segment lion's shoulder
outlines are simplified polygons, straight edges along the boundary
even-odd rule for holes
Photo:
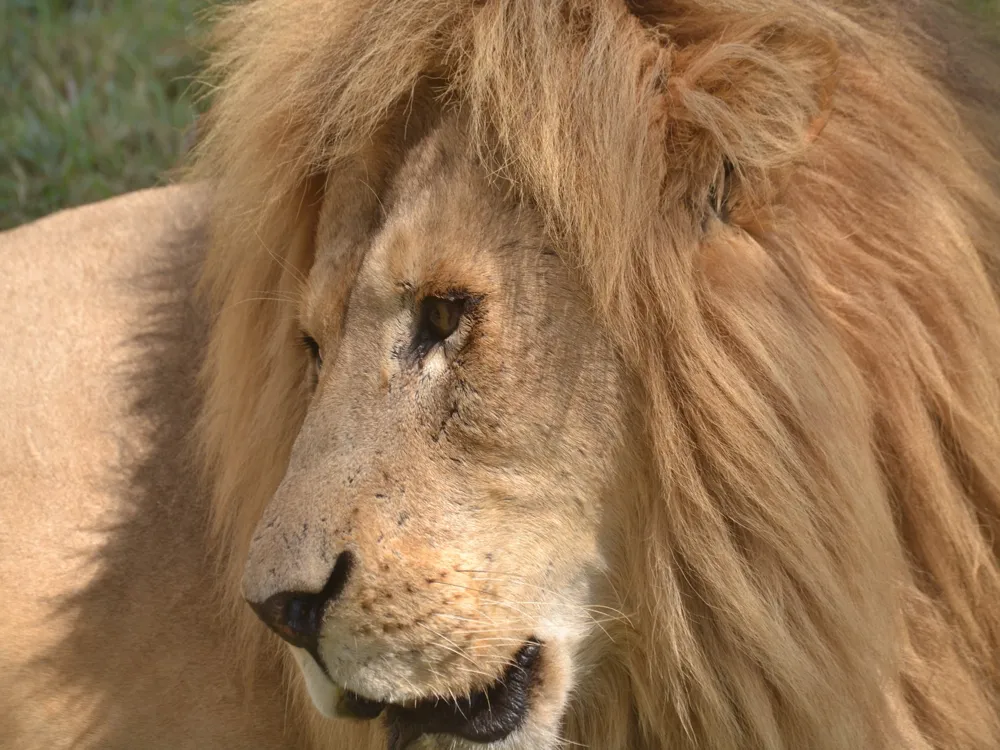
[[[78,736],[82,747],[258,747],[289,746],[264,704],[251,716],[217,647],[222,638],[212,614],[210,572],[205,568],[199,491],[182,445],[192,426],[194,379],[203,344],[204,321],[192,293],[204,245],[198,188],[178,187],[144,191],[65,211],[0,235],[0,358],[0,597],[16,602],[0,626],[0,747],[66,747]]]

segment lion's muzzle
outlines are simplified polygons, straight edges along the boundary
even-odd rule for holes
[[[528,711],[530,694],[537,678],[542,646],[532,637],[521,647],[496,681],[482,689],[458,698],[429,697],[423,700],[398,704],[370,699],[348,690],[343,692],[336,708],[337,714],[354,719],[372,720],[384,715],[389,735],[389,750],[404,750],[424,734],[448,734],[478,743],[489,743],[503,740],[521,726]],[[320,651],[320,639],[325,613],[337,602],[348,583],[355,564],[354,555],[345,550],[338,557],[324,588],[316,593],[285,591],[273,594],[262,602],[247,601],[257,616],[273,631],[292,646],[306,650],[326,674],[327,669]]]

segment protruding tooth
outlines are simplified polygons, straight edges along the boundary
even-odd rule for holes
[[[294,647],[290,647],[293,654],[302,672],[309,695],[316,709],[323,715],[329,718],[335,718],[339,716],[337,709],[343,690],[329,679],[309,652],[304,649]]]

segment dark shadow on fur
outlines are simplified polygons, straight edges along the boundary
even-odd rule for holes
[[[128,410],[121,425],[108,425],[120,438],[117,462],[107,468],[106,481],[95,490],[117,497],[118,517],[103,519],[91,530],[104,540],[94,559],[70,559],[68,564],[98,571],[91,583],[63,601],[53,602],[57,616],[73,622],[70,635],[35,667],[47,671],[60,688],[79,699],[81,710],[94,711],[87,730],[71,744],[112,749],[160,746],[168,738],[183,738],[178,747],[228,747],[223,718],[245,710],[247,728],[255,723],[236,676],[236,666],[228,663],[220,646],[226,638],[212,584],[213,570],[205,542],[208,505],[190,443],[199,403],[196,378],[206,342],[206,316],[192,296],[205,244],[205,228],[194,226],[178,230],[170,226],[148,262],[149,270],[133,278],[115,280],[140,302],[133,335],[120,344],[129,354],[125,367],[108,373],[127,395]],[[284,702],[276,696],[272,704],[280,710]],[[220,721],[213,726],[211,716],[220,714]],[[191,723],[177,728],[176,720]],[[260,744],[270,746],[271,736]]]

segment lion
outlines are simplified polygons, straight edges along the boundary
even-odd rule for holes
[[[855,749],[995,750],[1000,744],[1000,282],[1000,193],[991,137],[998,76],[969,74],[976,53],[941,43],[961,25],[946,7],[780,0],[739,3],[700,0],[256,1],[221,11],[209,74],[215,90],[186,182],[64,212],[0,236],[4,264],[0,580],[5,606],[0,645],[0,746],[15,748],[204,748],[602,750]]]

